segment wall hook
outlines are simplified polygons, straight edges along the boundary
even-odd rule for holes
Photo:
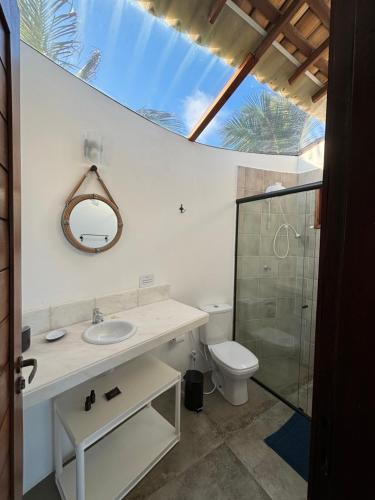
[[[179,209],[181,213],[182,214],[186,212],[186,210],[181,202],[181,207],[180,205]]]

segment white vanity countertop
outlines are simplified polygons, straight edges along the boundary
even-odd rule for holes
[[[92,323],[88,321],[65,327],[68,333],[61,339],[55,342],[46,342],[45,337],[46,333],[32,336],[31,341],[31,348],[25,353],[24,357],[37,359],[38,369],[34,380],[31,385],[27,384],[23,394],[24,409],[53,397],[71,388],[165,343],[172,339],[208,322],[208,314],[198,309],[186,305],[170,299],[109,315],[105,319],[117,318],[127,320],[137,326],[137,331],[134,336],[116,344],[96,345],[85,342],[82,338],[83,331]],[[24,377],[28,377],[28,370],[24,369]]]

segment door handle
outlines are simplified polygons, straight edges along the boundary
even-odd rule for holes
[[[21,373],[22,368],[32,366],[33,368],[28,378],[28,382],[30,385],[36,375],[37,369],[37,360],[34,358],[32,358],[24,360],[22,356],[20,356],[17,361],[16,370],[17,373]]]

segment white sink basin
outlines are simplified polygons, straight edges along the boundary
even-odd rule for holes
[[[111,344],[121,342],[127,339],[136,333],[137,327],[128,321],[122,320],[106,320],[101,323],[95,324],[86,329],[83,334],[83,338],[86,342],[94,344]]]

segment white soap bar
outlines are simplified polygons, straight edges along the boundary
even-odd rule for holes
[[[67,331],[64,329],[58,329],[49,332],[45,335],[45,339],[50,342],[55,341],[61,338],[66,335]]]

